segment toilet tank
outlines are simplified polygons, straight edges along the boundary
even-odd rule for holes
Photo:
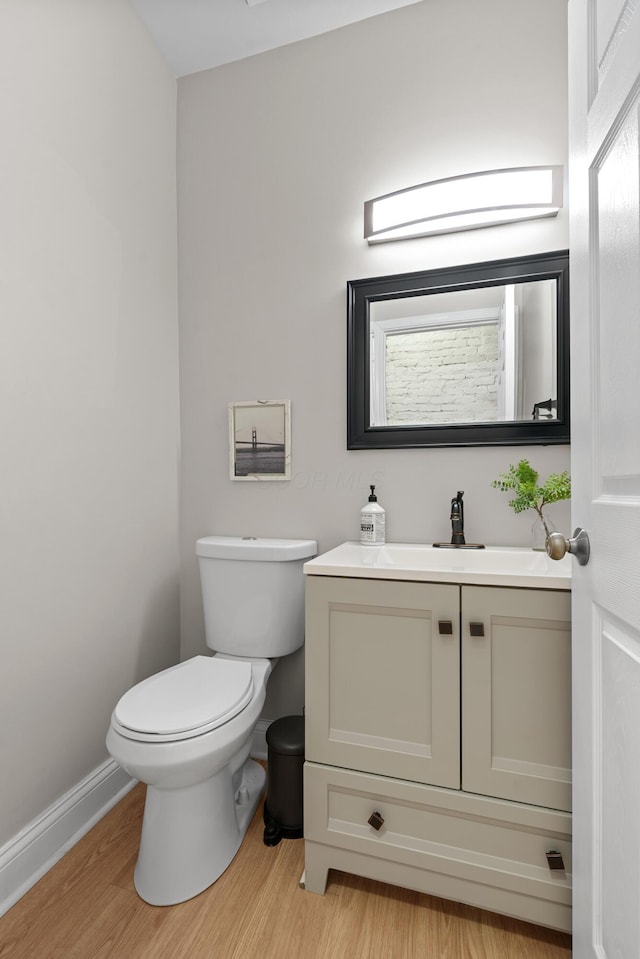
[[[317,542],[310,540],[297,540],[218,536],[208,536],[198,540],[196,545],[201,581],[207,646],[219,652],[241,657],[272,658],[287,655],[302,646],[304,641],[304,562],[317,554]]]

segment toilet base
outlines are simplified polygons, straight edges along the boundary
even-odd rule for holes
[[[139,896],[149,904],[161,906],[176,904],[192,898],[214,883],[233,860],[264,793],[266,777],[264,768],[249,758],[234,777],[231,766],[226,766],[211,778],[195,785],[176,789],[161,789],[148,784],[139,853],[134,873],[134,883]]]

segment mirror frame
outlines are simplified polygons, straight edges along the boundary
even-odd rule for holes
[[[447,268],[347,281],[347,449],[365,449],[473,446],[540,445],[565,444],[570,442],[569,277],[569,252],[565,250],[464,265]],[[377,301],[500,285],[507,283],[521,283],[555,278],[557,286],[557,419],[462,424],[370,426],[369,331],[370,305]]]

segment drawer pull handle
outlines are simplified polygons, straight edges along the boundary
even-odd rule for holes
[[[380,813],[376,811],[374,811],[368,820],[368,824],[370,825],[377,831],[381,828],[384,823],[384,820]]]
[[[438,620],[439,633],[442,635],[453,635],[453,624],[451,620]]]
[[[550,870],[564,870],[565,867],[562,855],[558,850],[551,850],[546,853],[548,864]]]
[[[470,622],[469,627],[470,635],[473,637],[484,637],[485,634],[484,625],[483,623],[474,622]]]

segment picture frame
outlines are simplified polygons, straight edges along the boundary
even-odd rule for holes
[[[230,478],[235,481],[281,481],[290,479],[291,457],[290,400],[255,400],[229,403],[229,442]]]

